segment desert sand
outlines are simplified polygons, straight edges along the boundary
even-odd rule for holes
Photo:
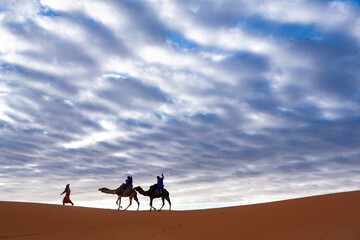
[[[162,212],[138,211],[125,211],[44,204],[16,202],[0,202],[0,239],[85,239],[166,239],[170,240],[177,239],[238,239],[251,240],[255,239],[268,240],[274,239],[295,240],[360,240],[360,191],[355,191],[302,198],[259,204],[212,209],[183,211],[167,211],[166,206]]]

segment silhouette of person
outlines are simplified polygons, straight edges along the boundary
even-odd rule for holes
[[[162,177],[157,176],[157,193],[155,194],[162,194],[162,191],[164,186],[163,182],[164,178],[164,174],[162,173],[161,175]]]
[[[133,183],[133,181],[132,176],[128,176],[125,182],[125,184],[122,190],[122,194],[127,188],[127,187],[132,185]]]
[[[70,188],[70,184],[67,184],[65,189],[60,195],[64,194],[65,193],[66,193],[65,197],[63,199],[63,205],[65,205],[65,203],[71,203],[73,207],[74,203],[70,200],[70,195],[71,191]]]

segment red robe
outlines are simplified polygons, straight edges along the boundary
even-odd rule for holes
[[[66,203],[71,203],[70,196],[71,191],[70,188],[67,188],[67,190],[66,188],[62,194],[66,193],[65,197],[63,199],[63,204]]]

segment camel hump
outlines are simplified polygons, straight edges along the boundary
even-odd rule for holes
[[[125,190],[123,187],[124,187],[124,183],[119,189],[117,192],[118,195],[126,195],[130,194],[133,189],[133,185],[127,186]]]

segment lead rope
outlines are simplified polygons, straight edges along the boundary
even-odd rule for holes
[[[91,193],[95,191],[85,191],[83,192],[74,192],[76,193],[71,192],[71,195],[74,195],[86,193]]]

